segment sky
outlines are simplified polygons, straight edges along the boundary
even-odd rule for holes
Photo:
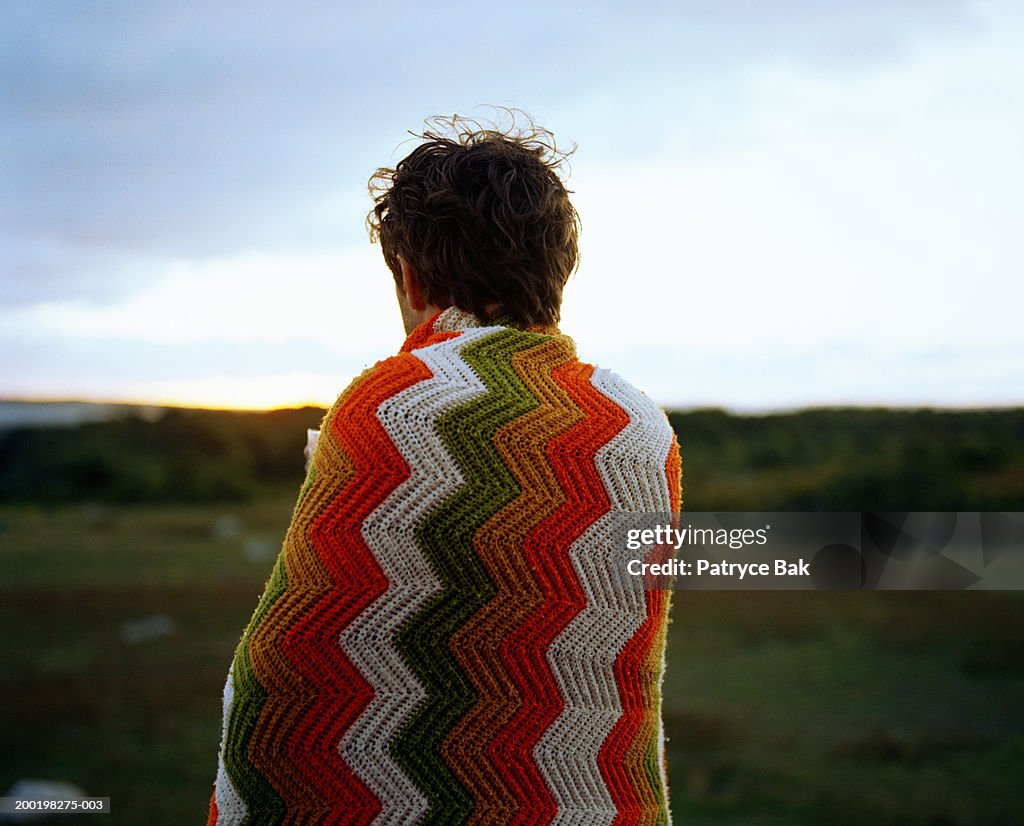
[[[576,147],[565,177],[582,220],[580,268],[566,287],[562,330],[575,338],[581,358],[617,371],[667,407],[718,406],[755,412],[818,405],[994,406],[1024,403],[1024,11],[1019,3],[948,0],[708,0],[701,2],[350,3],[346,2],[25,2],[6,4],[0,38],[0,398],[101,400],[228,407],[328,405],[356,374],[399,349],[404,337],[390,273],[366,234],[367,180],[377,167],[393,165],[416,145],[411,135],[434,113],[494,117],[496,105],[526,110],[566,147]]]

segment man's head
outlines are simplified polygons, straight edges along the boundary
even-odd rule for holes
[[[563,286],[577,265],[579,220],[557,171],[567,154],[556,149],[551,133],[530,123],[526,130],[482,129],[477,122],[456,117],[432,119],[432,124],[446,133],[429,129],[418,136],[424,141],[392,169],[379,169],[369,182],[375,205],[367,220],[372,240],[380,239],[384,257],[396,280],[407,322],[409,308],[456,306],[485,320],[502,315],[522,326],[555,324],[559,318]]]

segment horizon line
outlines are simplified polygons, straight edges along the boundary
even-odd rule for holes
[[[706,403],[679,405],[658,405],[666,412],[720,411],[735,415],[776,415],[815,410],[872,410],[883,409],[913,411],[933,410],[943,412],[974,412],[1024,409],[1024,400],[1013,402],[995,402],[984,404],[921,402],[917,403],[867,402],[848,402],[828,401],[776,406],[732,406],[725,404]],[[63,397],[59,398],[0,396],[0,404],[71,405],[112,406],[146,408],[236,412],[267,412],[313,408],[327,410],[332,405],[313,400],[298,401],[294,403],[266,406],[237,405],[233,406],[199,404],[170,401],[151,401]]]

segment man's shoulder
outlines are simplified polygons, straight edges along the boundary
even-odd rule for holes
[[[339,396],[335,406],[342,404],[352,395],[373,389],[399,392],[403,384],[429,380],[433,386],[489,383],[489,376],[494,373],[511,373],[529,385],[546,375],[564,387],[579,387],[585,385],[635,417],[664,423],[666,414],[647,394],[614,370],[579,359],[572,338],[560,333],[551,334],[491,325],[458,330],[442,330],[410,338],[398,353],[381,360],[365,370]],[[509,389],[503,382],[490,390],[503,391]]]
[[[516,406],[527,396],[526,406],[575,407],[581,419],[601,419],[616,430],[628,427],[641,438],[661,440],[672,431],[663,410],[641,390],[615,371],[578,359],[573,339],[559,332],[522,330],[505,326],[481,324],[456,328],[441,323],[422,327],[410,335],[400,351],[365,370],[341,393],[327,416],[350,416],[353,407],[389,410],[401,401],[402,409],[419,415],[458,407],[470,413],[475,401],[488,407],[497,401]]]
[[[675,439],[674,432],[663,409],[644,392],[618,373],[606,368],[595,366],[592,370],[590,381],[595,390],[622,412],[622,426],[615,440],[611,442],[609,447],[619,453],[638,457],[654,457],[662,460],[666,453],[672,449]]]
[[[661,407],[642,390],[613,370],[599,366],[592,365],[593,372],[591,382],[606,395],[616,400],[638,416],[651,418],[660,422],[666,418],[665,413]]]
[[[646,394],[615,371],[579,360],[570,338],[493,326],[478,326],[437,339],[429,338],[369,367],[338,398],[324,422],[331,445],[337,443],[341,453],[358,455],[363,467],[392,466],[400,455],[425,467],[447,455],[457,456],[463,473],[478,465],[492,469],[517,456],[572,469],[582,480],[594,471],[633,509],[666,510],[677,497],[654,496],[668,477],[670,493],[678,488],[678,443],[664,411]]]

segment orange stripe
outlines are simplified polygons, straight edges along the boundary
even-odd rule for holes
[[[310,532],[314,517],[326,510],[333,498],[350,482],[355,472],[354,463],[335,438],[332,427],[323,427],[316,449],[316,476],[304,498],[296,505],[282,552],[287,575],[286,589],[254,632],[250,642],[250,655],[254,672],[268,696],[249,744],[249,760],[284,799],[290,819],[297,810],[322,808],[325,802],[314,786],[296,769],[287,753],[287,744],[297,707],[297,698],[308,696],[315,691],[285,652],[285,640],[297,617],[301,617],[333,588],[333,581],[310,542]],[[375,367],[358,377],[337,399],[323,421],[330,423]]]
[[[314,688],[301,708],[293,711],[288,740],[291,760],[326,800],[330,816],[340,813],[354,822],[370,821],[379,813],[382,804],[346,762],[338,749],[345,732],[372,699],[373,688],[344,652],[338,640],[352,621],[388,588],[388,580],[361,535],[363,521],[409,474],[409,470],[375,414],[382,401],[431,375],[427,367],[416,357],[402,354],[377,365],[329,422],[331,432],[355,466],[355,473],[308,529],[311,545],[320,556],[334,587],[303,616],[293,618],[286,640],[297,666]]]
[[[680,511],[682,503],[681,474],[682,476],[680,446],[674,433],[672,443],[665,463],[666,475],[670,497],[671,508],[674,513]]]

